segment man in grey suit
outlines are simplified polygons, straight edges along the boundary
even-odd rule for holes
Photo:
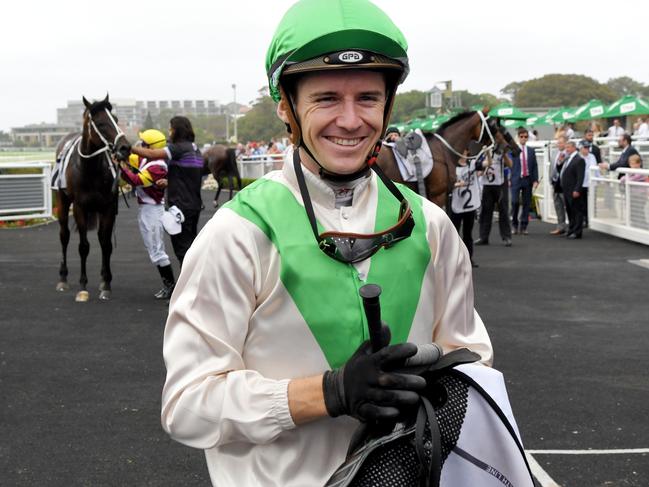
[[[569,225],[567,239],[581,239],[584,224],[585,208],[585,196],[582,189],[585,169],[585,160],[578,154],[576,144],[572,141],[566,142],[566,152],[568,156],[561,169],[560,176],[560,182],[564,198],[569,220]]]

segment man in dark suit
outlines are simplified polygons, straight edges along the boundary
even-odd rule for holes
[[[567,238],[572,239],[581,239],[583,230],[586,200],[582,190],[585,170],[585,160],[578,154],[576,144],[572,141],[566,142],[566,152],[568,156],[562,167],[560,175],[560,183],[565,201],[565,204],[569,219],[569,226]]]
[[[528,130],[524,128],[519,128],[518,135],[521,151],[519,156],[511,156],[512,161],[511,178],[512,222],[512,232],[515,234],[520,233],[524,235],[528,234],[527,228],[532,197],[532,193],[538,185],[538,167],[534,149],[527,146],[528,136]],[[519,221],[519,200],[522,207]]]
[[[584,134],[584,139],[590,143],[590,151],[594,156],[598,165],[602,162],[601,155],[601,151],[594,141],[594,133],[592,129],[588,128]]]
[[[624,135],[620,136],[619,141],[619,148],[623,150],[618,160],[614,163],[603,163],[599,164],[601,169],[607,169],[611,171],[624,167],[628,168],[629,164],[628,160],[631,155],[638,154],[637,150],[631,145],[632,140],[629,134],[625,133]],[[622,177],[621,173],[619,177]]]

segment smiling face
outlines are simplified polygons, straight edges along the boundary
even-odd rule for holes
[[[383,75],[377,72],[357,70],[345,70],[330,72],[317,72],[304,75],[299,79],[296,88],[295,110],[301,127],[303,141],[318,161],[327,171],[338,174],[351,174],[361,169],[365,163],[366,158],[382,134],[386,101],[386,83]],[[301,155],[304,165],[316,174],[319,167],[303,151]],[[278,115],[284,122],[288,123],[287,107],[283,103],[278,106]]]

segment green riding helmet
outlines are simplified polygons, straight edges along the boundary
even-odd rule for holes
[[[368,0],[300,0],[287,11],[277,28],[268,50],[266,60],[266,68],[271,96],[276,102],[280,101],[281,76],[305,72],[352,68],[390,70],[395,73],[396,83],[390,90],[396,91],[396,86],[406,78],[408,71],[407,43],[402,33],[385,13]]]

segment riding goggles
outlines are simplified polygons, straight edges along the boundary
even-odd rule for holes
[[[395,225],[381,232],[370,234],[361,234],[330,231],[319,234],[312,204],[302,170],[297,148],[294,153],[294,165],[298,183],[308,218],[319,247],[328,257],[347,264],[354,264],[370,258],[382,248],[388,248],[400,241],[409,237],[412,233],[415,223],[409,203],[401,193],[393,182],[387,178],[375,163],[371,166],[390,191],[400,202],[399,217]]]

